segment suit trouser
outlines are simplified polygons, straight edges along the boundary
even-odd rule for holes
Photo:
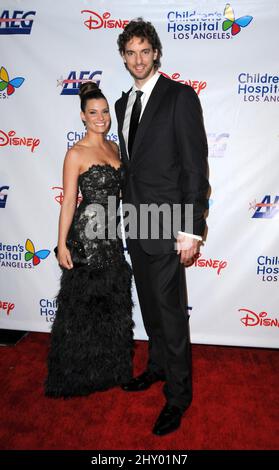
[[[144,324],[149,340],[149,357],[147,370],[166,376],[166,383],[164,387],[164,393],[169,404],[177,406],[183,410],[189,406],[192,396],[191,349],[189,334],[189,318],[186,309],[186,295],[185,268],[180,262],[180,258],[175,252],[157,255],[149,255],[142,248],[138,240],[130,240],[128,245]]]

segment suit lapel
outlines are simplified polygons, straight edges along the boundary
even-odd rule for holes
[[[127,153],[126,146],[124,138],[122,131],[124,122],[126,109],[128,100],[129,94],[132,88],[127,92],[122,92],[122,96],[119,102],[117,117],[118,119],[118,131],[119,135],[120,147],[122,151],[122,159],[123,157],[125,161],[126,159],[126,163],[129,162],[129,158]]]
[[[125,113],[127,105],[129,94],[131,90],[131,88],[127,93],[123,92],[122,91],[122,96],[120,101],[119,102],[119,122],[118,120],[119,129],[122,133],[123,124],[124,124]]]
[[[132,157],[132,163],[137,156],[137,151],[143,138],[146,131],[150,125],[152,121],[153,117],[157,110],[169,85],[169,80],[165,78],[161,75],[153,89],[140,121],[135,138],[133,146]]]

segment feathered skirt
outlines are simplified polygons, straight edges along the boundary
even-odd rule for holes
[[[86,395],[98,390],[105,390],[109,388],[129,381],[132,375],[133,330],[132,309],[131,286],[132,271],[126,260],[103,269],[95,269],[89,266],[79,267],[68,270],[64,269],[61,278],[61,286],[57,299],[58,307],[51,334],[50,348],[48,356],[48,373],[45,385],[45,395],[52,397],[66,397]]]

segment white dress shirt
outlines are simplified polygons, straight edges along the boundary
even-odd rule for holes
[[[134,84],[130,93],[129,94],[125,115],[122,131],[126,147],[127,153],[128,155],[128,143],[129,129],[132,110],[134,103],[136,99],[136,91],[140,91],[143,93],[141,97],[142,108],[140,117],[139,122],[141,118],[154,87],[156,84],[160,76],[160,74],[157,70],[154,75],[143,85],[141,89],[140,89]],[[202,240],[201,236],[191,234],[184,232],[178,231],[178,234],[185,235],[195,239]]]
[[[152,91],[160,76],[159,72],[155,72],[155,74],[143,85],[141,89],[140,89],[134,84],[130,93],[128,99],[122,131],[126,146],[128,150],[128,143],[129,129],[132,110],[134,103],[136,99],[136,91],[140,91],[143,93],[141,97],[141,101],[142,107],[140,118],[141,119],[143,113]],[[129,151],[127,150],[127,155]]]

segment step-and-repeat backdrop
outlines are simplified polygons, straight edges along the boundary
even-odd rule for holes
[[[109,100],[112,116],[112,126],[107,138],[118,141],[114,104],[123,91],[130,88],[132,80],[124,67],[117,48],[117,36],[131,19],[140,16],[154,24],[163,43],[163,57],[160,72],[175,81],[192,86],[201,99],[208,138],[211,191],[207,240],[198,259],[186,272],[192,342],[199,343],[269,347],[279,347],[279,252],[278,248],[279,176],[279,72],[278,68],[279,20],[278,0],[200,0],[118,0],[59,0],[28,0],[20,1],[2,0],[0,8],[0,275],[0,328],[40,331],[49,331],[55,316],[60,273],[53,251],[57,241],[58,215],[63,198],[62,167],[65,152],[84,135],[84,127],[80,119],[78,90],[81,81],[91,79],[97,81]],[[136,338],[146,338],[134,288]]]

